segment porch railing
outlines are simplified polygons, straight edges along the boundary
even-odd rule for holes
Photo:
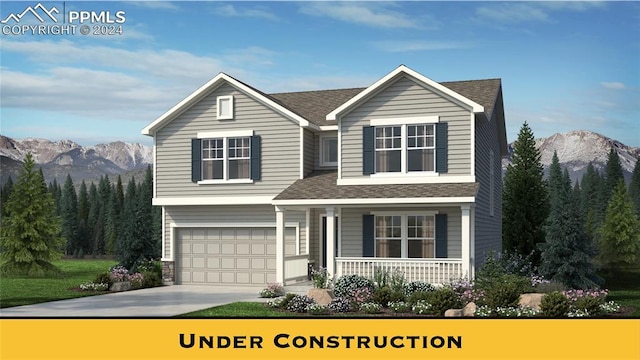
[[[396,271],[400,271],[404,274],[407,281],[422,281],[434,284],[441,284],[448,283],[450,280],[463,277],[462,268],[462,259],[401,259],[379,258],[339,257],[336,260],[336,276],[351,275],[355,274],[367,277],[373,279],[376,269],[391,272]]]
[[[308,254],[303,255],[289,256],[285,257],[284,278],[285,282],[295,280],[306,279],[308,274]]]

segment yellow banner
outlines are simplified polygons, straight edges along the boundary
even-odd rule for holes
[[[530,319],[244,319],[1,319],[0,324],[0,359],[261,359],[404,359],[640,359],[640,319],[586,319],[564,320]]]

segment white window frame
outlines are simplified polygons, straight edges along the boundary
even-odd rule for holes
[[[254,135],[254,130],[241,130],[237,131],[230,131],[208,132],[201,132],[197,133],[197,138],[203,140],[222,139],[223,143],[223,179],[211,179],[201,180],[196,183],[205,185],[208,184],[235,183],[254,183],[254,180],[252,179],[250,174],[251,170],[251,162],[249,166],[249,178],[235,179],[229,179],[228,170],[229,165],[228,164],[229,158],[228,153],[229,149],[228,142],[229,138],[237,138],[250,137]],[[204,162],[204,159],[200,160]],[[250,153],[249,158],[250,160]]]
[[[377,165],[374,173],[369,176],[373,177],[392,177],[400,175],[405,176],[435,176],[439,175],[435,169],[435,144],[437,140],[435,126],[440,120],[439,116],[422,116],[418,117],[396,118],[386,118],[370,119],[370,126],[378,127],[401,126],[401,172],[378,172]],[[407,126],[410,125],[434,125],[434,171],[408,171],[408,133]],[[375,166],[378,160],[374,157],[374,164]],[[375,151],[378,151],[376,144],[374,142]]]
[[[329,161],[328,162],[325,158],[325,141],[333,139],[337,140],[336,141],[337,144],[338,142],[338,138],[337,134],[335,135],[325,135],[320,137],[320,166],[337,166],[338,164],[337,158],[335,162]],[[336,148],[336,157],[339,157],[338,156],[338,152]]]
[[[218,96],[217,99],[217,119],[220,120],[225,120],[234,119],[234,99],[232,95],[227,95],[229,96]],[[221,110],[222,108],[222,103],[226,101],[230,102],[229,103],[229,113],[227,114],[223,114]]]
[[[379,216],[401,216],[401,256],[399,259],[435,259],[437,252],[435,235],[436,231],[435,224],[435,216],[439,211],[422,211],[420,212],[410,212],[406,213],[390,212],[372,212],[371,214],[377,218]],[[408,217],[411,216],[429,216],[433,217],[434,227],[434,235],[433,239],[434,243],[434,258],[408,258]],[[377,257],[377,245],[378,239],[375,227],[374,229],[374,257]],[[377,219],[374,218],[374,227],[377,223]],[[385,259],[389,257],[379,257]],[[388,258],[391,259],[396,259],[398,258]]]

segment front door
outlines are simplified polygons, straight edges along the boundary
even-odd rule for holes
[[[327,227],[326,216],[322,216],[322,255],[321,266],[326,268],[327,264],[327,245],[326,247],[327,242],[326,231]],[[334,256],[338,256],[338,240],[339,228],[338,230],[339,223],[337,215],[335,218],[335,226],[334,224],[335,233],[334,237],[335,241],[334,246],[335,252]]]

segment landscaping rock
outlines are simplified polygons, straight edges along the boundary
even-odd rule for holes
[[[462,317],[463,315],[463,309],[449,309],[445,311],[444,316],[445,317]]]
[[[109,290],[115,292],[126,291],[131,290],[131,283],[128,281],[123,281],[121,282],[116,282],[112,284]]]
[[[519,302],[519,306],[522,307],[528,307],[535,310],[540,310],[540,307],[541,301],[545,294],[535,293],[526,293],[528,294],[524,294],[520,295]]]
[[[333,297],[333,290],[329,289],[322,289],[314,288],[308,290],[307,296],[313,299],[318,304],[325,306],[332,302]]]
[[[473,317],[476,310],[477,310],[477,305],[473,302],[471,302],[464,306],[463,310],[462,308],[463,316],[468,317]]]

